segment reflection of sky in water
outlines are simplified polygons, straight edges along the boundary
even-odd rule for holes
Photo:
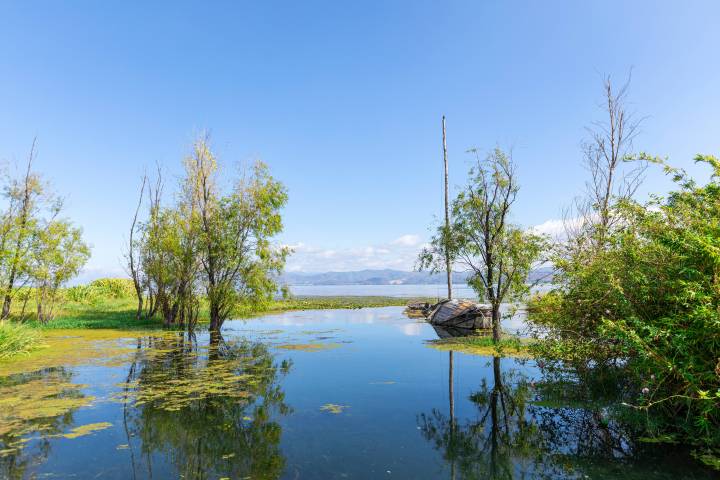
[[[288,312],[226,323],[225,341],[247,340],[249,346],[260,345],[276,366],[289,359],[292,363],[287,374],[274,377],[273,387],[257,400],[289,406],[256,411],[241,408],[241,398],[224,403],[211,397],[203,405],[172,412],[108,401],[131,373],[144,379],[152,364],[71,367],[72,383],[84,386],[83,394],[97,397],[91,405],[74,410],[67,419],[67,427],[110,421],[113,427],[76,439],[50,439],[42,455],[23,466],[14,465],[19,477],[133,478],[150,478],[178,478],[181,473],[187,478],[268,478],[309,479],[344,478],[366,479],[389,478],[429,479],[454,478],[488,478],[488,468],[505,468],[510,474],[506,478],[711,478],[679,456],[635,455],[621,437],[616,442],[625,453],[606,449],[599,439],[622,435],[597,423],[596,413],[578,408],[553,408],[534,405],[538,392],[530,384],[539,377],[534,362],[506,358],[499,360],[454,352],[452,411],[449,392],[450,353],[426,347],[425,341],[438,338],[429,324],[404,317],[401,306],[374,309]],[[495,427],[509,428],[494,452],[486,449]],[[504,405],[492,398],[525,406],[521,413],[501,410]],[[286,350],[287,345],[326,345],[334,348]],[[0,478],[8,477],[9,460],[0,457]],[[183,360],[183,354],[159,345],[172,358]],[[36,440],[29,442],[27,452],[39,452]],[[198,333],[198,344],[207,345],[207,334]],[[513,448],[514,442],[524,442],[522,448]],[[506,328],[522,324],[507,321]],[[505,389],[493,396],[499,384]],[[487,416],[489,407],[499,409]],[[516,426],[527,423],[528,427],[518,430]],[[172,363],[158,367],[174,368]]]

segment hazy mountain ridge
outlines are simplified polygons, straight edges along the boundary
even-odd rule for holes
[[[281,283],[292,285],[391,285],[395,284],[403,285],[444,284],[447,280],[444,272],[432,274],[428,272],[416,272],[387,269],[373,270],[368,269],[359,271],[311,273],[295,272],[285,272],[280,279]],[[549,282],[552,269],[548,267],[544,267],[532,271],[529,277],[530,281],[536,281],[542,279]],[[453,277],[453,283],[466,283],[469,274],[465,272],[454,272]]]

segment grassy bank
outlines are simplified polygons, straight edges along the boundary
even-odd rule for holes
[[[163,327],[160,318],[138,320],[134,317],[137,305],[135,298],[109,298],[107,299],[97,299],[92,302],[66,302],[58,312],[56,318],[46,324],[42,324],[31,318],[22,325],[37,329],[99,328],[122,329],[150,329]],[[403,306],[414,299],[409,299],[379,296],[329,296],[325,297],[298,297],[285,300],[278,300],[262,305],[243,305],[235,311],[234,318],[248,318],[262,314],[302,310],[329,309],[353,309],[392,306]],[[207,320],[207,311],[201,310],[200,324]]]
[[[65,299],[54,319],[45,324],[38,322],[33,315],[23,315],[24,319],[20,322],[21,313],[32,312],[36,308],[31,298],[22,311],[18,301],[14,304],[10,320],[0,325],[0,360],[31,352],[42,342],[42,331],[72,329],[156,330],[164,328],[162,321],[159,317],[137,320],[135,316],[137,305],[135,297],[122,293],[96,292],[91,295],[79,296],[79,300]],[[325,296],[321,297],[298,297],[282,300],[276,300],[263,305],[241,305],[234,314],[233,318],[250,318],[257,315],[289,311],[333,309],[354,309],[391,306],[403,306],[416,299],[409,299],[380,296]],[[207,310],[201,307],[200,318],[201,325],[207,322]]]

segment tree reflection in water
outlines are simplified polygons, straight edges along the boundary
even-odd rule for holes
[[[492,358],[492,386],[486,378],[469,398],[477,410],[476,415],[458,422],[455,417],[451,375],[449,416],[441,412],[445,409],[434,409],[429,414],[423,413],[418,416],[418,424],[423,435],[442,455],[449,467],[451,479],[503,479],[526,478],[568,479],[591,478],[712,478],[709,473],[690,463],[688,455],[666,455],[662,448],[633,441],[637,436],[630,423],[624,422],[617,411],[598,404],[568,403],[570,384],[546,382],[535,386],[517,369],[501,370],[501,358]]]
[[[447,417],[440,410],[435,409],[429,414],[421,414],[418,418],[419,425],[425,438],[433,443],[436,449],[440,450],[451,468],[451,478],[457,474],[464,479],[504,479],[515,478],[516,461],[525,458],[532,458],[533,446],[539,435],[537,426],[526,418],[527,404],[529,397],[529,389],[526,382],[508,378],[512,373],[502,374],[500,367],[500,358],[493,357],[493,384],[489,385],[484,378],[479,389],[469,399],[478,407],[478,416],[461,424],[451,417]]]
[[[286,463],[279,448],[281,427],[274,419],[289,412],[278,382],[280,376],[288,372],[290,365],[286,362],[277,365],[267,346],[261,343],[245,341],[227,342],[220,336],[213,336],[209,346],[200,346],[193,335],[179,332],[175,338],[162,337],[148,340],[148,344],[138,348],[138,353],[130,368],[121,399],[125,404],[125,424],[134,478],[152,478],[154,464],[157,478],[165,477],[168,472],[159,472],[158,465],[172,468],[174,477],[199,479],[220,477],[270,479],[279,478]]]
[[[77,408],[88,403],[93,398],[84,396],[80,391],[81,385],[71,384],[72,372],[62,367],[43,368],[31,373],[15,374],[0,378],[0,479],[15,479],[26,478],[30,470],[46,461],[51,451],[51,439],[63,433],[74,423],[73,415]]]

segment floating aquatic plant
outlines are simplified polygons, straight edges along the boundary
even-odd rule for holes
[[[350,408],[349,406],[329,403],[324,405],[320,407],[320,410],[323,411],[333,414],[341,414],[345,409]]]
[[[112,423],[106,422],[99,422],[90,424],[82,425],[74,428],[70,431],[63,434],[55,435],[53,436],[61,437],[69,439],[74,439],[83,436],[88,435],[97,431],[103,430],[112,427]]]
[[[50,437],[58,434],[73,418],[67,414],[78,408],[89,405],[95,397],[83,395],[79,390],[85,386],[70,382],[70,374],[62,368],[53,368],[30,374],[21,374],[0,378],[0,385],[0,456],[14,453],[28,441],[30,435],[36,434],[42,437]]]
[[[339,347],[340,345],[336,343],[307,343],[305,344],[288,344],[278,345],[276,348],[287,350],[316,352],[317,351],[332,349]]]

